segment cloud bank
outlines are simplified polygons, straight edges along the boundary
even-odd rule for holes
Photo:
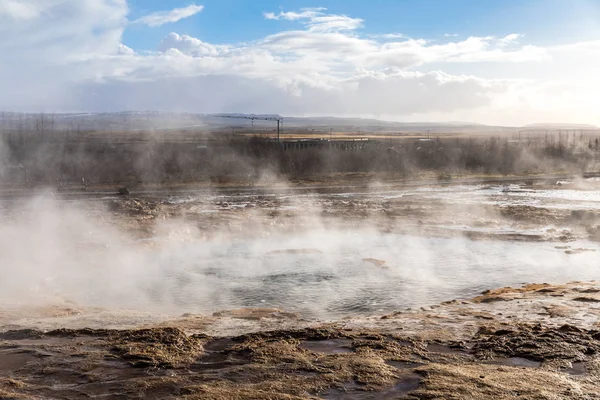
[[[154,13],[132,21],[128,19],[129,9],[126,0],[32,0],[26,3],[10,0],[0,0],[0,51],[11,56],[0,61],[0,109],[19,111],[89,111],[154,110],[200,112],[246,112],[302,115],[375,116],[396,120],[467,121],[494,124],[517,125],[535,122],[575,122],[600,124],[598,114],[593,106],[600,84],[595,72],[600,64],[600,41],[544,46],[527,43],[527,35],[508,33],[502,36],[463,36],[445,35],[438,38],[411,38],[397,32],[366,35],[363,28],[370,22],[354,16],[339,15],[322,8],[315,8],[265,13],[256,17],[269,24],[276,20],[290,28],[265,37],[242,43],[216,44],[176,32],[176,27],[150,51],[129,48],[122,43],[123,33],[132,23],[158,27],[201,12],[204,7],[196,4],[166,12]]]

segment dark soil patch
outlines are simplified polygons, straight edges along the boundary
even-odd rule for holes
[[[476,343],[473,349],[476,355],[483,358],[494,356],[518,357],[533,361],[541,362],[547,360],[560,359],[578,361],[583,361],[589,356],[597,353],[600,349],[600,344],[597,340],[600,336],[597,331],[586,331],[573,326],[567,325],[560,328],[546,328],[539,325],[533,326],[519,326],[511,329],[489,330],[484,328],[480,330],[476,338]]]

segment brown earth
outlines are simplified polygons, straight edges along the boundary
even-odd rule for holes
[[[276,329],[280,318],[296,318],[276,309],[244,309],[221,312],[192,324],[193,316],[187,315],[162,326],[131,330],[90,329],[41,331],[34,329],[9,330],[0,334],[0,398],[13,399],[58,398],[235,399],[477,399],[485,398],[508,399],[599,399],[600,308],[592,303],[581,307],[582,298],[600,301],[600,289],[596,283],[574,283],[566,285],[541,284],[491,290],[470,301],[454,301],[418,311],[404,311],[383,316],[352,319],[326,324],[296,322],[296,329]],[[214,334],[226,325],[239,333],[225,336]]]
[[[600,399],[600,321],[600,286],[595,282],[573,282],[566,285],[538,284],[490,290],[471,300],[455,300],[417,310],[406,310],[378,316],[349,318],[329,323],[301,319],[300,315],[273,308],[223,310],[207,316],[185,314],[178,318],[141,317],[125,329],[116,316],[112,324],[105,311],[68,304],[25,310],[0,310],[0,399],[146,398],[151,399],[470,399]],[[598,240],[600,216],[596,211],[576,212],[560,208],[495,205],[464,206],[410,195],[390,200],[364,196],[345,199],[326,194],[309,203],[295,204],[277,197],[255,194],[241,201],[232,195],[175,203],[162,196],[122,196],[109,201],[107,223],[116,224],[137,238],[153,238],[159,221],[180,217],[197,228],[200,236],[222,231],[237,235],[255,235],[282,230],[311,228],[318,223],[354,225],[368,220],[375,230],[434,236],[464,235],[474,240],[537,240],[569,242],[576,239]],[[75,316],[81,324],[95,329],[56,329]],[[499,233],[476,228],[495,228],[508,224],[517,228],[515,233]],[[542,234],[521,233],[541,225],[555,226]],[[305,253],[315,249],[279,249],[276,253]],[[566,244],[559,249],[572,254],[590,249],[573,248]],[[384,268],[386,260],[364,259],[365,263]],[[468,224],[466,229],[452,230],[446,226]],[[108,325],[122,329],[102,329]]]

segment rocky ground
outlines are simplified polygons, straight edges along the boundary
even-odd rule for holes
[[[309,229],[317,225],[329,227],[341,225],[347,227],[369,225],[384,232],[393,232],[445,237],[464,236],[476,240],[509,240],[570,242],[580,239],[600,241],[600,212],[596,206],[572,209],[569,202],[542,197],[540,201],[533,193],[530,201],[520,201],[532,191],[553,192],[580,190],[595,193],[600,189],[600,179],[583,183],[565,182],[530,182],[504,186],[482,184],[457,194],[455,198],[444,198],[445,187],[451,194],[453,185],[433,185],[433,192],[400,186],[384,187],[376,185],[364,188],[336,188],[315,190],[291,190],[287,187],[265,192],[258,190],[204,192],[200,194],[152,195],[131,195],[104,201],[118,225],[142,237],[151,238],[155,233],[156,220],[181,219],[193,224],[206,236],[224,232],[237,235],[259,235],[266,232]],[[513,194],[524,195],[517,198]]]
[[[0,309],[0,399],[84,399],[88,398],[203,399],[550,399],[600,399],[600,282],[573,282],[565,285],[537,284],[486,291],[477,297],[368,317],[352,317],[328,322],[305,319],[300,315],[273,308],[246,308],[220,311],[210,315],[185,314],[177,317],[82,307],[66,303],[37,307]],[[375,196],[366,191],[348,196],[344,191],[313,193],[211,193],[207,195],[144,195],[116,196],[79,204],[89,215],[102,216],[98,223],[115,226],[140,241],[140,246],[153,246],[161,221],[179,220],[195,226],[198,235],[262,235],[282,231],[309,229],[315,226],[362,226],[366,223],[383,232],[404,232],[426,236],[465,236],[473,240],[510,240],[558,242],[567,255],[594,250],[575,246],[574,240],[600,240],[600,212],[594,208],[572,209],[549,202],[533,205],[507,201],[511,190],[527,190],[527,183],[486,197],[486,201],[466,202],[470,195],[451,201],[415,191]],[[385,267],[385,260],[364,259],[375,267]],[[556,184],[536,184],[538,190],[557,189]]]
[[[543,284],[493,290],[467,301],[452,301],[419,310],[409,310],[376,317],[354,318],[323,324],[298,320],[296,316],[271,309],[248,309],[219,313],[209,317],[187,315],[155,325],[133,330],[83,329],[59,329],[47,331],[32,329],[7,330],[0,335],[0,398],[13,399],[45,398],[252,399],[397,399],[483,399],[588,399],[599,398],[600,352],[600,284],[575,282],[564,285]]]

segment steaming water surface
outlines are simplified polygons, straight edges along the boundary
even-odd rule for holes
[[[486,289],[532,282],[564,282],[577,279],[594,280],[600,271],[598,252],[566,255],[558,243],[531,243],[500,241],[473,241],[456,238],[426,238],[394,234],[376,234],[372,232],[323,232],[280,238],[198,244],[190,244],[176,253],[166,252],[157,255],[160,267],[154,272],[162,276],[161,284],[154,288],[150,285],[146,287],[153,301],[159,304],[173,302],[187,311],[204,312],[235,307],[275,307],[322,317],[337,317],[350,314],[379,312],[435,304],[445,300],[473,297]],[[596,244],[580,242],[571,245],[600,250]],[[383,268],[363,259],[373,258],[385,261]],[[282,249],[306,249],[293,252],[271,252]],[[148,282],[155,282],[154,276]]]
[[[486,289],[537,282],[559,283],[574,280],[595,280],[600,274],[600,248],[597,243],[582,241],[569,243],[570,248],[587,250],[579,254],[565,254],[565,243],[500,241],[491,240],[475,241],[464,238],[436,238],[358,229],[354,230],[323,230],[275,237],[190,244],[178,254],[163,252],[157,256],[162,262],[157,274],[163,274],[170,287],[149,288],[155,302],[162,303],[167,298],[182,306],[211,311],[235,307],[275,307],[325,317],[337,317],[350,314],[380,312],[434,304],[456,298],[469,298]],[[538,206],[547,208],[596,209],[600,208],[600,191],[559,188],[532,189],[521,185],[473,185],[436,186],[401,190],[333,193],[325,197],[315,193],[270,194],[280,200],[302,198],[327,204],[348,200],[413,198],[419,201],[442,200],[446,203]],[[492,227],[438,226],[449,229],[530,235],[543,234],[550,227],[526,228],[521,226],[501,225]],[[252,202],[251,194],[233,201],[245,205]],[[383,267],[364,260],[368,258],[384,261]],[[286,205],[281,208],[298,208],[298,202]]]
[[[29,216],[20,222],[14,212],[0,227],[3,282],[1,302],[24,302],[34,295],[43,300],[61,298],[78,305],[151,311],[157,310],[178,314],[185,312],[205,314],[220,310],[244,307],[274,307],[322,318],[336,318],[352,314],[369,314],[436,304],[450,299],[472,297],[487,289],[531,283],[558,283],[576,280],[596,280],[600,275],[600,247],[597,242],[579,241],[566,243],[542,241],[471,240],[464,236],[443,238],[394,232],[384,233],[369,223],[371,217],[358,224],[334,228],[318,224],[286,233],[263,225],[261,234],[215,235],[206,240],[194,230],[184,232],[184,240],[169,240],[158,235],[145,239],[151,246],[141,248],[112,230],[105,231],[99,222],[107,212],[101,206],[86,215],[57,208],[56,202],[37,199],[23,215]],[[187,212],[218,217],[222,209],[243,214],[249,205],[261,209],[260,199],[275,199],[267,210],[304,212],[304,201],[322,210],[353,200],[371,210],[384,207],[386,201],[410,197],[412,204],[423,204],[442,199],[444,204],[460,204],[466,207],[457,211],[468,218],[453,224],[453,215],[441,213],[446,220],[434,221],[435,227],[447,230],[496,233],[518,233],[527,238],[555,229],[551,226],[526,226],[506,220],[480,226],[473,219],[471,204],[519,205],[573,209],[600,209],[600,191],[551,188],[533,189],[517,185],[452,185],[390,190],[334,192],[325,195],[312,192],[185,194],[168,197],[166,203],[186,207]],[[565,254],[566,245],[571,249],[585,249],[582,253]],[[411,223],[415,220],[396,220],[395,224]]]
[[[591,178],[584,181],[584,184],[594,185],[590,189],[571,189],[567,187],[536,189],[517,184],[501,184],[495,185],[477,184],[421,187],[401,190],[388,190],[381,188],[375,191],[364,191],[357,190],[336,192],[333,190],[325,195],[318,193],[301,191],[290,193],[260,193],[263,197],[276,199],[281,201],[292,200],[296,202],[305,200],[310,201],[336,201],[368,199],[391,200],[403,198],[410,198],[421,201],[440,200],[450,204],[475,204],[529,206],[542,206],[548,208],[575,209],[600,209],[600,190],[598,190],[598,178]],[[195,203],[203,200],[207,205],[221,200],[233,200],[229,207],[233,209],[252,205],[257,193],[248,190],[248,193],[234,195],[192,196],[170,196],[167,201],[173,204]],[[282,209],[296,209],[296,206],[281,206]],[[219,209],[204,209],[203,212],[215,212]],[[562,184],[569,185],[569,181]]]

